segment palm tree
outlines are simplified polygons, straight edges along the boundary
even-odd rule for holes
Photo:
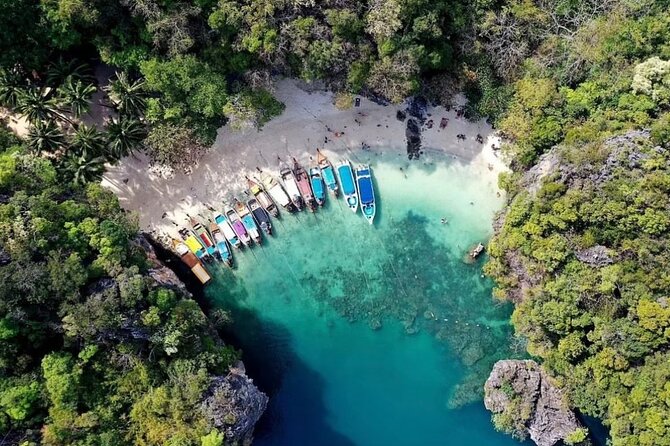
[[[38,120],[31,127],[28,134],[27,141],[28,146],[36,153],[47,152],[54,152],[64,147],[66,143],[64,134],[55,122],[51,120]]]
[[[86,125],[85,124],[78,127],[72,136],[70,146],[76,155],[91,158],[101,155],[105,149],[106,141],[104,133],[98,131],[95,127]]]
[[[67,172],[72,174],[74,183],[82,186],[88,183],[100,180],[105,169],[105,158],[100,156],[91,158],[84,156],[78,156],[74,155],[66,158],[64,164],[64,168]]]
[[[117,110],[122,114],[134,117],[139,117],[143,115],[146,105],[146,93],[144,89],[145,83],[143,79],[139,79],[131,81],[125,72],[116,72],[117,79],[111,82],[104,88],[109,97],[110,101]]]
[[[26,90],[27,84],[26,79],[17,68],[6,70],[0,70],[0,105],[11,108],[16,107],[22,91]]]
[[[96,87],[89,83],[85,83],[69,75],[58,90],[63,105],[68,107],[73,116],[78,117],[87,112],[90,106],[90,96],[96,91]]]
[[[21,91],[18,97],[15,107],[16,112],[24,116],[33,124],[41,121],[53,119],[64,119],[59,108],[58,101],[52,97],[49,89],[41,89],[33,87],[26,90]]]
[[[60,57],[57,61],[53,62],[48,66],[46,80],[47,84],[54,87],[58,87],[66,81],[66,79],[70,77],[76,80],[79,80],[85,83],[90,83],[94,81],[94,77],[92,76],[90,67],[86,63],[81,63],[76,59],[72,59],[67,61]]]
[[[122,117],[119,119],[114,119],[109,122],[106,127],[108,138],[108,155],[113,159],[119,159],[132,153],[141,146],[142,142],[146,135],[146,131],[145,127],[140,121]]]

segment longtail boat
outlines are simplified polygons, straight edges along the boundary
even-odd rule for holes
[[[189,216],[189,220],[194,233],[203,244],[209,255],[214,256],[217,254],[217,250],[212,238],[205,227],[199,222],[192,217]]]
[[[231,226],[235,233],[243,244],[248,247],[251,246],[252,242],[251,238],[246,229],[239,216],[234,209],[229,208],[225,212],[227,218]]]
[[[209,226],[210,232],[212,236],[216,246],[218,252],[223,262],[232,268],[233,260],[232,253],[229,248],[226,239],[218,226],[215,222],[210,222]]]
[[[248,233],[255,242],[260,245],[262,242],[262,237],[259,229],[255,222],[254,218],[245,204],[241,201],[235,200],[235,209]]]
[[[262,189],[260,185],[247,177],[246,176],[248,189],[254,196],[258,202],[268,214],[275,218],[279,218],[279,212],[277,207],[270,197],[266,191]]]
[[[185,244],[197,258],[203,261],[210,261],[212,258],[203,245],[195,235],[191,232],[185,229],[184,229],[179,232]]]
[[[248,200],[247,205],[253,216],[263,232],[268,235],[272,235],[272,226],[271,221],[267,212],[259,203],[255,198],[251,198],[253,199]]]
[[[276,203],[280,205],[289,212],[295,212],[296,209],[289,196],[281,185],[277,182],[273,176],[265,172],[261,172],[261,181],[265,189]]]
[[[180,241],[173,239],[172,241],[174,249],[180,257],[183,263],[188,266],[196,277],[203,285],[207,283],[211,280],[211,277],[200,261],[193,252],[191,252],[186,244]]]
[[[334,197],[338,197],[339,193],[339,186],[336,178],[335,171],[332,164],[324,154],[317,148],[317,162],[321,170],[323,178],[328,189],[330,193],[332,193]]]
[[[311,168],[309,173],[310,177],[310,181],[315,201],[319,206],[323,206],[326,196],[326,192],[320,168],[318,167]]]
[[[224,236],[230,244],[232,246],[235,248],[240,249],[244,246],[226,218],[222,214],[216,215],[214,220],[218,227],[220,229]]]
[[[282,164],[280,167],[280,176],[283,182],[289,197],[297,210],[300,211],[304,208],[304,204],[298,184],[292,170],[282,162]]]
[[[337,164],[337,170],[340,180],[340,184],[342,188],[342,191],[348,206],[354,213],[357,212],[359,200],[355,181],[351,164],[347,159]]]
[[[360,199],[362,213],[372,226],[376,211],[375,199],[370,167],[361,165],[356,170],[356,177]]]
[[[300,193],[302,197],[303,201],[311,212],[315,211],[317,207],[316,201],[312,190],[310,184],[309,176],[305,170],[298,162],[294,157],[293,159],[293,173],[297,182]]]

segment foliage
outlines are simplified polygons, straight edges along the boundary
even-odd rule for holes
[[[134,217],[121,209],[115,197],[94,182],[103,167],[75,154],[71,159],[77,166],[65,170],[65,175],[75,174],[73,183],[62,176],[50,160],[29,154],[21,147],[6,150],[17,141],[8,138],[0,153],[0,259],[0,435],[22,432],[23,440],[49,445],[122,444],[136,440],[138,444],[163,445],[178,440],[184,445],[215,444],[218,438],[197,407],[213,375],[224,373],[238,355],[223,344],[197,304],[181,291],[162,286],[149,277],[143,251],[136,246],[137,224]],[[159,399],[168,394],[169,402]]]

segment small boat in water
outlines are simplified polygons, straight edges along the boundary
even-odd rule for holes
[[[342,191],[348,206],[354,213],[357,211],[359,202],[358,198],[358,194],[351,164],[347,159],[338,163],[337,170],[340,180],[340,184],[342,188]]]
[[[203,244],[208,254],[212,256],[216,256],[217,250],[213,240],[211,236],[205,227],[193,217],[189,216],[189,220],[194,233]]]
[[[244,203],[235,199],[235,209],[248,233],[255,242],[260,245],[262,242],[262,237],[259,229],[255,222],[254,218],[250,211]]]
[[[328,190],[336,197],[339,195],[339,187],[333,166],[326,156],[317,148],[317,162]]]
[[[184,242],[173,239],[172,243],[175,250],[184,264],[187,265],[196,277],[203,285],[207,283],[211,280],[211,277],[199,259],[189,248]]]
[[[310,169],[310,180],[315,201],[319,206],[323,206],[326,196],[326,192],[320,168],[318,167],[314,167]]]
[[[272,175],[259,170],[261,175],[261,182],[265,190],[267,191],[274,201],[283,207],[289,212],[295,212],[296,210],[295,206],[287,193],[281,185],[275,179]]]
[[[244,246],[226,218],[222,214],[216,215],[214,220],[218,227],[220,229],[224,236],[232,247],[240,249]]]
[[[297,210],[300,211],[303,209],[304,205],[303,199],[295,177],[293,171],[283,163],[280,169],[280,176],[283,182],[287,192],[292,202]]]
[[[255,198],[251,198],[253,199],[248,200],[247,204],[250,211],[263,232],[268,235],[272,235],[272,226],[270,218],[267,212],[259,203]]]
[[[252,242],[251,238],[240,218],[240,217],[234,210],[229,208],[225,212],[227,218],[230,225],[241,242],[247,247],[251,246]]]
[[[483,252],[485,250],[485,246],[481,243],[478,243],[470,252],[470,257],[474,260],[478,258]]]
[[[224,236],[222,232],[216,223],[210,221],[209,228],[217,249],[222,261],[226,263],[228,266],[232,267],[233,261],[232,253]]]
[[[266,191],[262,189],[260,185],[247,177],[246,176],[248,189],[254,196],[258,202],[268,214],[275,218],[279,218],[279,213],[278,209],[276,205],[272,200]]]
[[[356,170],[356,176],[362,213],[372,226],[376,211],[375,199],[370,167],[361,165]]]
[[[310,185],[310,180],[308,175],[304,168],[299,164],[295,158],[293,158],[293,171],[300,193],[302,197],[303,201],[311,212],[315,211],[317,207],[317,203]]]

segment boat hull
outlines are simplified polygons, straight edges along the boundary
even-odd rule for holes
[[[240,240],[245,246],[250,247],[252,243],[251,238],[241,220],[235,211],[231,209],[226,212],[226,215],[230,223],[233,230]]]
[[[376,213],[376,206],[374,193],[374,189],[372,181],[371,170],[368,166],[362,166],[356,169],[356,178],[359,194],[361,211],[369,224],[373,224]]]
[[[310,179],[313,193],[316,201],[319,206],[323,206],[326,196],[326,190],[321,173],[321,170],[317,167],[313,167],[315,168],[310,169]]]
[[[227,240],[233,248],[241,249],[243,246],[239,238],[224,216],[219,214],[215,218],[215,222]]]

